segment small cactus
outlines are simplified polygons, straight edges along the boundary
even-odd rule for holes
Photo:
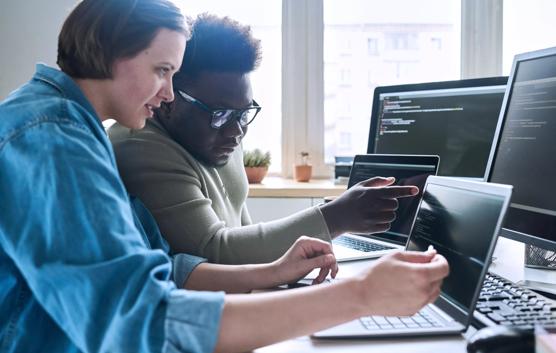
[[[301,158],[301,165],[308,165],[308,163],[309,153],[305,151],[301,151],[303,152],[300,152]]]
[[[255,149],[251,151],[244,151],[243,155],[244,167],[268,167],[271,162],[271,157],[270,152],[263,153],[260,149]]]

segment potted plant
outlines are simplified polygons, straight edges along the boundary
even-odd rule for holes
[[[296,181],[301,182],[307,182],[311,179],[312,173],[312,166],[308,163],[309,153],[304,151],[302,151],[301,153],[300,151],[301,160],[301,164],[298,164],[294,166],[294,177]]]
[[[244,165],[248,180],[248,182],[252,184],[257,183],[261,183],[267,172],[269,166],[271,162],[271,157],[270,152],[263,153],[260,149],[255,149],[251,151],[244,151],[243,157]]]

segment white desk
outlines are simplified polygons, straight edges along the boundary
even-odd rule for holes
[[[286,341],[259,349],[254,352],[258,353],[311,352],[329,352],[404,353],[466,353],[466,338],[470,337],[476,330],[472,327],[462,336],[456,336],[429,338],[377,339],[355,340],[315,340],[306,336]],[[524,245],[504,238],[499,238],[494,254],[496,259],[489,270],[515,282],[524,279],[555,279],[556,271],[548,271],[528,269],[524,270],[523,266],[524,252]],[[369,261],[355,261],[341,264],[340,268],[339,277],[349,276],[368,265]]]

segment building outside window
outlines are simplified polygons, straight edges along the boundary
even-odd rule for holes
[[[387,85],[457,79],[460,77],[460,57],[461,31],[460,27],[461,5],[460,0],[393,0],[385,2],[358,0],[324,0],[324,123],[325,163],[333,163],[334,156],[351,155],[366,152],[370,119],[373,89],[380,85]],[[351,103],[351,111],[347,120],[342,106],[348,98]],[[349,41],[352,54],[347,57],[345,43]],[[350,69],[351,75],[347,76],[345,71]]]
[[[368,38],[367,41],[367,52],[369,56],[375,56],[379,55],[378,40],[378,38]]]
[[[302,114],[303,108],[292,118],[307,121],[305,125],[313,127],[307,133],[314,134],[314,127],[322,123],[322,132],[318,128],[317,132],[324,140],[316,144],[313,162],[332,164],[335,156],[356,154],[366,152],[373,91],[376,86],[459,79],[468,62],[462,62],[462,35],[469,37],[475,33],[477,27],[461,28],[462,9],[484,4],[477,0],[392,0],[385,2],[362,0],[328,0],[318,3],[307,0],[271,0],[262,2],[254,0],[240,0],[233,2],[222,0],[208,0],[201,2],[189,0],[176,0],[187,14],[192,16],[205,11],[228,16],[252,26],[255,36],[263,41],[263,64],[252,76],[255,98],[263,106],[263,110],[244,140],[244,147],[249,149],[257,147],[271,152],[274,157],[270,172],[281,173],[281,168],[294,160],[296,146],[286,153],[283,147],[294,141],[305,138],[291,129],[283,128],[282,103],[286,106],[301,104],[314,91],[293,96],[295,102],[283,101],[282,83],[282,57],[292,50],[287,40],[283,43],[282,21],[301,11],[307,11],[307,21],[314,16],[315,10],[320,8],[323,14],[312,30],[323,31],[323,68],[322,101],[323,113],[311,118]],[[556,31],[556,23],[550,16],[556,9],[556,3],[551,0],[514,0],[500,2],[503,13],[503,27],[493,29],[503,32],[503,53],[495,52],[495,56],[502,56],[503,68],[490,68],[490,74],[509,74],[513,56],[517,53],[554,46],[556,42],[550,35]],[[309,82],[316,82],[302,63],[295,75],[285,75],[283,80],[293,80],[295,86],[300,75],[306,75]],[[472,54],[480,65],[484,51],[481,47],[466,47],[467,55]],[[299,24],[290,40],[301,41],[307,30]],[[479,27],[481,34],[485,29],[492,30],[487,23],[493,23],[491,17],[484,17]],[[287,8],[296,8],[291,12],[283,12],[285,3]],[[293,47],[297,50],[307,50],[306,46]],[[312,31],[307,40],[315,40]],[[310,61],[307,65],[315,66],[315,61]]]

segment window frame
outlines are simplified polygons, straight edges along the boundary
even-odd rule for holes
[[[292,177],[294,164],[299,162],[299,153],[303,151],[309,152],[314,178],[333,178],[333,165],[324,163],[324,9],[323,0],[282,0],[282,161],[282,177]],[[468,78],[498,76],[502,74],[502,60],[503,0],[461,0],[461,79]]]

